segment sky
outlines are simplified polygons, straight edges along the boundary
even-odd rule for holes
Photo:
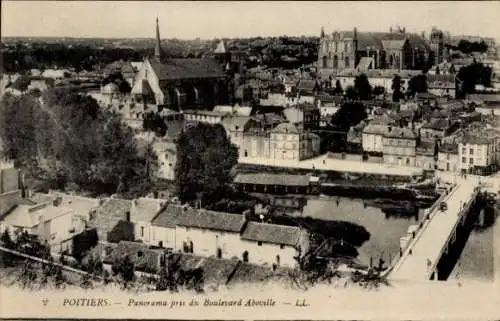
[[[260,36],[301,35],[319,35],[322,25],[327,33],[337,30],[352,30],[355,26],[360,31],[387,31],[392,26],[405,26],[407,31],[414,32],[429,31],[434,26],[457,35],[479,35],[500,38],[500,1],[470,2],[461,1],[423,2],[376,2],[268,1],[264,2],[256,1],[247,2],[243,1],[169,1],[165,2],[143,1],[21,1],[3,0],[1,6],[1,36],[54,37],[131,38],[153,38],[156,18],[160,19],[160,32],[162,38],[192,39],[198,38],[205,39]]]

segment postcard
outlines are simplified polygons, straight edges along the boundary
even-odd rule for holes
[[[341,319],[386,320],[415,319],[471,320],[499,318],[500,312],[500,42],[500,2],[444,2],[160,1],[3,1],[2,5],[0,114],[0,317],[9,319],[30,318],[237,320],[324,320]]]

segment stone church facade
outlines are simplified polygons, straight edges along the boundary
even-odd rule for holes
[[[156,32],[156,42],[154,54],[152,58],[147,57],[137,73],[131,93],[137,103],[150,104],[176,110],[204,108],[211,108],[218,104],[227,104],[229,99],[229,78],[224,71],[224,65],[214,59],[207,58],[195,59],[177,59],[166,57],[161,47],[159,28],[157,19]]]
[[[325,34],[322,28],[320,39],[320,43],[318,51],[318,70],[325,72],[348,69],[364,71],[368,69],[420,70],[427,66],[432,65],[435,54],[432,48],[441,48],[425,40],[422,36],[412,33],[407,33],[404,29],[390,30],[390,32],[359,32],[355,27],[352,31],[342,31]]]

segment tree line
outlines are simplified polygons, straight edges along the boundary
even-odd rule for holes
[[[38,98],[30,94],[25,94],[18,97],[6,94],[0,103],[0,134],[4,147],[4,156],[10,158],[32,178],[44,183],[44,187],[59,189],[69,188],[86,191],[96,194],[118,194],[124,197],[134,197],[148,192],[154,182],[154,174],[157,168],[157,159],[150,145],[143,150],[139,149],[132,130],[122,120],[120,115],[100,109],[96,101],[90,97],[67,89],[55,88],[44,93],[42,97]]]

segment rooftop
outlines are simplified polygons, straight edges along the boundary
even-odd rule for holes
[[[294,186],[309,186],[310,178],[308,175],[299,175],[281,174],[259,173],[238,173],[234,180],[234,183],[248,184],[265,185],[271,185]]]
[[[161,208],[167,201],[162,199],[148,198],[139,198],[133,200],[132,203],[131,217],[131,221],[135,222],[139,221],[144,222],[151,222],[159,212]]]
[[[240,233],[245,223],[246,219],[244,215],[238,214],[232,214],[221,212],[208,211],[208,210],[188,208],[183,214],[177,217],[177,226],[192,227],[202,229],[206,229]]]
[[[299,227],[295,227],[280,225],[263,223],[253,222],[249,222],[243,232],[241,238],[245,240],[276,244],[292,246],[295,247],[299,245],[301,230]]]
[[[200,59],[190,58],[188,59],[167,59],[163,62],[159,62],[152,60],[150,62],[152,67],[160,81],[165,80],[194,79],[203,79],[224,78],[226,77],[220,65],[215,60],[209,59]]]
[[[152,225],[161,227],[170,228],[175,228],[178,218],[183,214],[185,209],[182,205],[176,204],[168,204],[167,206],[163,207],[157,215],[152,221]]]

